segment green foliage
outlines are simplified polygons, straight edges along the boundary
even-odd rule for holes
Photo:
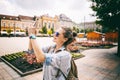
[[[54,28],[51,28],[52,34],[54,33]]]
[[[80,32],[83,33],[84,31],[84,29],[81,29]]]
[[[97,28],[96,29],[97,32],[101,32],[101,29]]]
[[[91,5],[92,10],[96,12],[97,13],[93,16],[97,16],[98,19],[100,19],[95,22],[98,24],[100,24],[104,27],[110,27],[108,28],[110,29],[106,28],[107,31],[107,29],[111,31],[112,30],[113,31],[118,30],[118,48],[117,55],[120,56],[120,21],[119,23],[120,19],[120,6],[119,8],[120,4],[120,0],[89,0],[92,1],[92,7]]]
[[[74,52],[71,53],[73,58],[76,59],[84,57],[86,55],[84,55],[80,53],[72,53]]]
[[[76,27],[73,27],[73,31],[76,31]]]
[[[93,30],[95,29],[85,29],[85,31],[86,33],[91,32],[95,31]]]
[[[13,30],[9,29],[7,31],[8,35],[10,35],[12,31]]]
[[[78,34],[80,30],[77,28],[76,31]]]
[[[17,52],[19,53],[8,54],[4,56],[5,58],[6,59],[10,61],[11,60],[15,60],[13,59],[19,58],[24,56],[24,53],[22,52]]]
[[[26,32],[24,30],[20,30],[20,32]]]
[[[43,33],[42,28],[41,30],[40,28],[39,33]]]
[[[110,27],[108,28],[114,29],[119,28],[120,24],[119,20],[120,22],[120,7],[118,7],[120,4],[120,0],[89,0],[92,1],[92,7],[91,5],[92,10],[96,12],[95,17],[96,15],[99,20],[96,21],[96,23],[100,24],[105,27]]]
[[[25,30],[26,36],[28,36],[28,26]]]
[[[48,27],[44,26],[42,28],[43,33],[46,34],[47,34],[47,28]]]
[[[74,31],[77,33],[79,33],[79,28],[78,28],[74,26],[73,28],[73,32]]]
[[[51,37],[52,31],[50,28],[47,32],[47,35],[48,33]]]

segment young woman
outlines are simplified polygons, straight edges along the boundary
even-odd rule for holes
[[[30,35],[29,51],[32,51],[33,50],[35,54],[37,61],[38,62],[43,62],[43,72],[44,70],[43,80],[65,80],[65,77],[64,76],[65,74],[66,78],[70,70],[71,65],[70,63],[71,59],[71,55],[69,51],[67,51],[67,45],[71,43],[74,39],[73,34],[71,29],[63,27],[60,28],[54,33],[53,40],[56,44],[51,46],[46,47],[41,49],[37,46],[39,45],[37,44],[35,35]],[[58,75],[58,69],[60,69],[64,74],[64,75],[63,75],[60,71]]]

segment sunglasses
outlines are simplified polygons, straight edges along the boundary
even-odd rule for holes
[[[61,34],[59,32],[55,32],[55,36],[57,37]]]

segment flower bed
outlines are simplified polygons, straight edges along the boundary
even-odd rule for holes
[[[8,54],[0,57],[1,60],[7,64],[16,71],[22,76],[23,76],[33,73],[37,72],[42,70],[43,64],[41,63],[37,63],[35,59],[35,55],[33,54],[28,54],[25,52],[17,52],[19,53]],[[73,58],[76,59],[83,57],[84,57],[84,55],[80,53],[75,53],[73,52],[71,53]]]
[[[22,76],[24,76],[28,74],[34,73],[35,72],[43,70],[42,69],[42,63],[37,63],[35,62],[31,64],[24,58],[24,55],[27,53],[23,52],[19,52],[17,53],[10,54],[3,56],[1,56],[1,60],[5,62],[6,63],[16,71]]]

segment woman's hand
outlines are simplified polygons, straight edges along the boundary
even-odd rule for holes
[[[32,34],[36,35],[37,31],[36,32],[36,28],[28,28],[28,32],[29,36]]]
[[[30,28],[28,29],[29,39],[36,39],[36,31],[37,33],[36,28]]]

